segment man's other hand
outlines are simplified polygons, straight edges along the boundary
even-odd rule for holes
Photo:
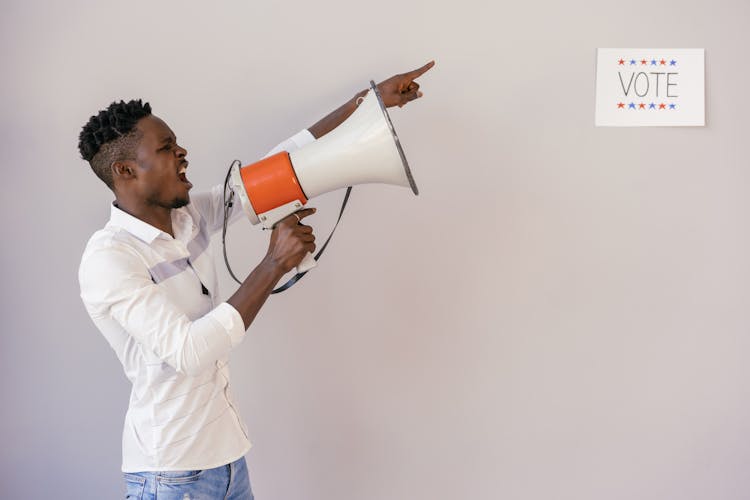
[[[403,74],[398,74],[378,84],[377,86],[386,107],[391,107],[396,106],[403,107],[405,104],[422,96],[422,92],[419,90],[420,86],[415,80],[434,66],[435,62],[431,61],[421,67]]]

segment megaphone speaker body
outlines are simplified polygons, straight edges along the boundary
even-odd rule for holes
[[[290,153],[282,152],[245,167],[234,166],[231,172],[231,187],[241,201],[243,210],[253,224],[261,223],[265,228],[271,228],[280,220],[302,208],[310,198],[344,187],[367,183],[379,183],[409,187],[417,195],[418,191],[399,141],[375,84],[371,81],[371,88],[352,115],[334,130],[310,144]],[[296,270],[303,272],[316,265],[310,254]]]

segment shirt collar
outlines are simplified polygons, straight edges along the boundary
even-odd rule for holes
[[[112,203],[111,209],[110,224],[120,227],[124,229],[146,243],[151,244],[155,239],[161,235],[171,240],[172,236],[153,226],[133,216],[122,210]],[[185,243],[190,240],[197,229],[185,208],[173,209],[171,213],[175,235],[175,239],[181,240]]]
[[[113,203],[111,209],[110,224],[120,227],[132,234],[146,243],[151,244],[163,231],[135,217],[120,209]]]
[[[175,235],[175,239],[179,240],[186,244],[194,237],[198,229],[188,211],[188,205],[171,211],[172,222]]]

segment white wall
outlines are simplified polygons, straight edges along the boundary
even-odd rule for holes
[[[87,118],[113,100],[143,97],[172,127],[191,158],[191,178],[199,189],[220,182],[231,159],[254,160],[279,140],[312,123],[368,84],[435,59],[438,65],[422,79],[425,99],[392,113],[422,195],[383,185],[356,188],[348,212],[321,266],[291,291],[270,300],[232,361],[235,388],[255,445],[247,457],[257,499],[567,499],[584,500],[745,499],[750,493],[750,365],[750,172],[745,151],[750,131],[746,93],[749,5],[745,0],[497,3],[472,0],[461,2],[233,2],[43,2],[4,1],[0,29],[1,92],[2,344],[0,351],[0,496],[4,498],[117,498],[120,494],[120,433],[130,389],[115,356],[86,315],[78,297],[76,270],[87,237],[107,221],[111,196],[77,154],[77,135]],[[594,53],[596,47],[706,47],[707,128],[594,129]],[[236,268],[248,270],[264,253],[268,235],[242,222],[230,232],[230,255]],[[316,199],[315,227],[321,237],[331,228],[341,192]],[[234,289],[217,257],[226,296]]]

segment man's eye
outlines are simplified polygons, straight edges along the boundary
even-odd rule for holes
[[[170,145],[166,145],[159,149],[159,151],[167,151],[171,150],[172,146]]]

